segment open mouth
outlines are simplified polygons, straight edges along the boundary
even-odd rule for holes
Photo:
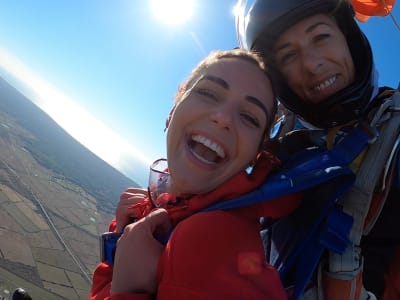
[[[225,152],[221,146],[205,137],[201,135],[193,135],[190,139],[188,144],[191,152],[194,156],[204,163],[209,164],[216,164],[222,161],[226,156]]]
[[[322,91],[332,85],[336,80],[336,75],[326,80],[318,85],[314,87],[314,91],[315,90],[319,92]]]

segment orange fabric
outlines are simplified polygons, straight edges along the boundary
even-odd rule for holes
[[[354,280],[344,280],[336,278],[331,276],[327,273],[323,275],[323,291],[325,300],[359,300],[361,291],[362,283],[362,272],[359,272]],[[354,299],[350,296],[354,294]]]
[[[356,17],[360,22],[365,22],[372,16],[387,16],[392,10],[396,0],[351,0],[352,5],[355,11]]]
[[[371,16],[364,15],[357,12],[355,12],[355,16],[357,20],[364,23],[368,21],[370,17]]]

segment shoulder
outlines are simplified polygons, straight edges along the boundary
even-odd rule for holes
[[[159,267],[160,283],[158,295],[174,295],[174,299],[269,299],[268,294],[273,299],[285,299],[284,292],[277,271],[265,262],[264,253],[259,231],[259,225],[257,219],[248,219],[235,212],[214,211],[195,214],[179,223],[172,234],[161,260]]]
[[[257,218],[247,218],[238,213],[222,211],[207,212],[197,213],[181,222],[176,227],[171,237],[169,244],[179,251],[187,252],[188,248],[198,251],[207,250],[211,250],[209,245],[212,245],[212,252],[216,257],[218,252],[223,252],[239,250],[241,246],[237,245],[238,240],[249,245],[258,245],[259,239],[259,224]],[[235,243],[234,248],[230,243]]]

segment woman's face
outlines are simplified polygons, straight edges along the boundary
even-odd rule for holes
[[[206,193],[216,188],[240,171],[244,170],[255,157],[264,134],[267,122],[271,121],[275,101],[270,82],[263,72],[254,64],[239,58],[222,58],[203,71],[194,85],[176,106],[169,123],[167,138],[167,148],[168,166],[172,181],[172,192],[176,195]]]
[[[313,103],[319,103],[328,97],[348,86],[354,81],[355,73],[354,63],[345,37],[333,17],[323,14],[318,14],[307,18],[297,23],[282,34],[278,40],[274,48],[274,59],[277,66],[290,88],[301,98],[306,102]]]

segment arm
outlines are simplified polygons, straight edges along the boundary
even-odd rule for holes
[[[164,246],[155,239],[154,235],[162,234],[169,231],[171,224],[167,212],[163,209],[157,209],[144,218],[125,227],[124,232],[118,242],[115,258],[114,268],[112,276],[111,291],[111,295],[127,293],[136,293],[138,292],[150,294],[155,294],[157,287],[157,269],[160,256],[164,250]]]
[[[146,300],[151,299],[151,294],[155,293],[157,284],[156,275],[158,262],[164,247],[158,241],[154,239],[154,234],[156,234],[169,231],[170,226],[169,217],[165,210],[160,209],[153,212],[146,217],[126,227],[123,234],[119,240],[115,258],[114,268],[105,263],[99,264],[96,269],[93,276],[93,283],[89,299],[92,300],[102,299],[111,300]]]

